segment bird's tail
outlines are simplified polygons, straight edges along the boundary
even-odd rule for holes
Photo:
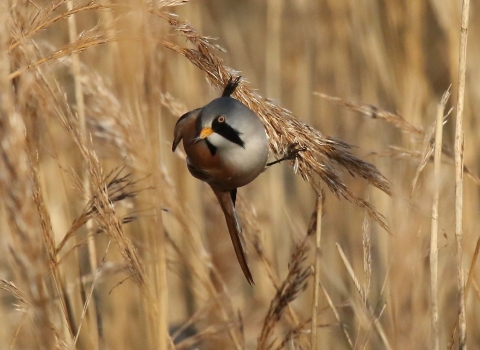
[[[252,285],[254,285],[253,278],[247,263],[245,248],[245,242],[243,237],[242,230],[237,217],[232,196],[230,192],[226,191],[220,191],[212,188],[220,204],[224,214],[230,235],[236,255],[242,270],[248,282]]]

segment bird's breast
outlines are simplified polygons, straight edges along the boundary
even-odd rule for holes
[[[194,137],[184,139],[184,148],[188,158],[187,161],[188,167],[192,175],[197,178],[208,183],[213,187],[220,190],[229,191],[244,186],[254,180],[260,173],[264,171],[268,155],[268,146],[262,145],[248,144],[245,148],[238,146],[230,148],[227,150],[222,149],[212,153],[205,140],[193,144]]]

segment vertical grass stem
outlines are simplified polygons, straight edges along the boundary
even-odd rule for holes
[[[455,225],[456,249],[457,275],[457,284],[459,304],[459,349],[466,349],[466,327],[465,304],[465,294],[462,244],[463,228],[462,222],[463,214],[463,185],[464,143],[463,120],[464,105],[465,85],[466,60],[467,46],[469,8],[470,4],[470,0],[464,0],[462,5],[459,64],[458,79],[459,85],[456,112],[455,144],[454,148],[455,152]]]

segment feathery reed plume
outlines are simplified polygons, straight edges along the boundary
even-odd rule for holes
[[[277,271],[275,269],[270,257],[265,253],[265,243],[262,238],[262,230],[259,225],[255,208],[247,200],[242,193],[239,193],[237,204],[237,208],[242,218],[242,224],[244,227],[246,241],[253,246],[255,252],[261,264],[265,270],[270,281],[275,290],[279,289],[282,282]],[[286,319],[293,327],[297,327],[299,322],[298,319],[299,317],[294,309],[288,306],[287,310]],[[307,232],[307,236],[311,235],[310,227]],[[316,226],[312,229],[315,231]]]
[[[51,284],[43,279],[48,274],[52,265],[52,237],[48,227],[47,220],[38,219],[37,210],[41,203],[35,199],[36,191],[36,175],[33,168],[28,145],[29,141],[26,131],[24,116],[20,114],[16,107],[16,100],[13,89],[8,77],[11,64],[7,49],[8,35],[9,31],[6,27],[9,22],[8,11],[0,11],[0,68],[0,179],[0,190],[6,217],[7,231],[11,236],[11,241],[8,245],[12,260],[12,270],[20,290],[24,291],[26,298],[32,307],[31,321],[29,328],[37,338],[42,348],[54,348],[65,341],[58,330],[58,323],[54,322],[54,315],[65,317],[62,310],[48,302],[49,296],[52,291]]]
[[[47,275],[51,264],[50,260],[45,248],[44,243],[50,246],[49,242],[42,241],[42,237],[46,237],[41,231],[42,229],[38,222],[35,204],[33,200],[33,185],[31,169],[26,151],[25,125],[21,115],[13,109],[13,98],[8,92],[8,84],[0,69],[0,96],[0,138],[1,142],[0,153],[0,191],[6,216],[7,231],[12,236],[9,245],[11,257],[14,262],[12,267],[17,281],[22,282],[19,288],[27,294],[33,308],[33,318],[32,329],[34,333],[44,345],[52,348],[56,346],[57,327],[53,322],[51,316],[51,306],[47,303],[50,286],[43,282],[43,276]],[[5,64],[4,60],[0,56],[0,64]]]
[[[105,176],[103,182],[105,185],[104,189],[107,191],[109,204],[113,204],[130,198],[134,198],[138,193],[138,190],[136,189],[137,181],[131,179],[131,174],[120,176],[125,166],[118,166]],[[70,228],[56,248],[56,253],[60,252],[68,241],[78,230],[81,227],[90,220],[100,215],[100,212],[96,202],[97,194],[94,193],[87,203],[83,211],[74,221]],[[122,221],[122,223],[128,223],[136,219],[134,216],[127,216]]]
[[[76,39],[75,41],[65,45],[54,52],[47,55],[47,56],[18,69],[11,73],[8,77],[11,80],[19,76],[27,71],[34,69],[44,64],[52,62],[56,62],[60,59],[69,55],[79,53],[83,51],[112,41],[113,39],[100,34],[93,33],[88,36],[84,37],[83,34]],[[91,30],[94,32],[95,28]]]
[[[234,93],[235,97],[257,113],[264,123],[269,139],[271,149],[277,158],[286,155],[294,144],[306,150],[298,154],[293,163],[293,169],[319,193],[320,189],[320,178],[337,197],[342,197],[356,204],[364,210],[388,232],[388,227],[383,216],[379,213],[365,200],[357,196],[347,188],[340,177],[340,172],[344,170],[353,176],[361,177],[387,194],[391,195],[390,182],[379,172],[375,166],[354,156],[350,152],[351,146],[345,142],[324,135],[319,131],[298,119],[288,110],[274,104],[243,84],[240,84]],[[223,88],[234,72],[224,64],[222,60],[214,52],[220,48],[211,43],[211,38],[201,36],[186,22],[180,20],[176,16],[152,9],[152,13],[168,20],[172,28],[194,45],[194,49],[185,48],[169,42],[163,43],[166,47],[184,56],[203,71],[210,83],[214,86]]]
[[[261,332],[258,339],[258,349],[271,349],[274,345],[276,341],[272,337],[276,323],[280,320],[285,309],[291,302],[297,298],[300,293],[306,289],[308,280],[312,274],[312,272],[309,266],[305,267],[302,266],[307,258],[307,253],[308,249],[305,240],[298,244],[291,258],[289,265],[289,271],[287,276],[280,287],[277,291],[275,296],[271,302],[270,306],[265,318]]]
[[[44,195],[39,184],[38,171],[32,164],[31,167],[33,182],[33,200],[36,206],[39,219],[43,234],[44,245],[49,257],[49,263],[52,274],[55,290],[59,300],[61,311],[66,322],[67,327],[71,337],[77,332],[76,322],[72,312],[72,303],[71,296],[66,292],[66,285],[59,268],[60,260],[58,253],[55,247],[55,239],[50,214],[44,200]]]
[[[9,54],[13,57],[22,51],[28,51],[28,47],[32,44],[37,45],[33,37],[37,34],[47,29],[62,20],[72,20],[74,15],[79,13],[104,9],[109,8],[103,4],[97,4],[93,1],[80,5],[71,5],[71,1],[60,0],[43,7],[34,6],[29,3],[21,5],[17,3],[11,8],[11,12],[10,31],[11,35],[10,42],[8,49]],[[48,53],[43,53],[40,58],[33,60],[29,60],[21,65],[13,59],[15,69],[7,76],[11,80],[26,72],[46,63],[52,62],[57,62],[60,58],[67,57],[102,44],[112,41],[114,38],[108,36],[103,34],[97,25],[92,28],[84,31],[79,36],[74,30],[72,40],[59,49],[57,47]]]
[[[91,211],[99,214],[95,216],[96,222],[103,228],[105,232],[117,246],[127,266],[130,276],[134,281],[143,286],[145,283],[145,274],[144,267],[138,255],[137,250],[130,240],[125,234],[123,230],[122,220],[117,217],[113,204],[114,200],[131,196],[126,192],[117,192],[115,189],[111,198],[106,185],[102,180],[101,173],[97,173],[94,169],[90,169],[90,174],[95,182],[92,181],[92,194]]]
[[[23,13],[19,15],[19,3],[15,3],[11,11],[12,17],[11,32],[14,39],[7,50],[10,52],[26,42],[29,38],[54,24],[59,21],[64,20],[75,14],[82,12],[107,8],[106,4],[97,4],[92,1],[84,5],[77,5],[59,14],[55,14],[70,1],[67,0],[61,0],[51,3],[44,7],[28,6],[28,14]],[[27,11],[23,7],[20,11],[24,12]]]
[[[425,152],[425,147],[434,144],[432,129],[427,132],[421,128],[414,125],[409,122],[400,114],[390,112],[373,105],[362,104],[344,100],[340,98],[317,92],[316,95],[340,106],[343,106],[353,111],[374,119],[378,119],[390,124],[404,133],[411,136],[417,141],[424,140],[424,152],[412,151],[390,145],[391,152],[377,153],[372,151],[372,154],[383,156],[411,158],[420,158],[423,165],[426,159],[433,162],[432,151]],[[454,160],[454,152],[450,147],[443,143],[442,146],[442,153],[446,156],[444,161],[453,164]],[[463,170],[476,184],[480,186],[480,177],[473,172],[468,166],[464,164]],[[444,123],[452,111],[451,109],[445,116]],[[429,157],[427,159],[425,155]]]
[[[135,194],[128,188],[136,183],[128,180],[128,176],[123,178],[117,178],[119,172],[114,171],[105,176],[95,152],[84,143],[77,120],[72,113],[62,94],[57,92],[61,89],[56,85],[50,86],[39,70],[40,78],[39,87],[42,91],[43,96],[54,104],[56,115],[65,129],[71,136],[86,164],[91,187],[92,198],[84,211],[74,223],[67,234],[66,240],[80,227],[87,222],[90,214],[96,214],[95,220],[111,239],[120,251],[132,279],[141,285],[145,287],[145,274],[144,269],[136,249],[129,238],[123,233],[122,220],[117,215],[113,203],[116,201],[131,197]],[[65,110],[61,110],[60,106],[66,106]],[[145,292],[149,293],[148,288],[143,288]],[[116,174],[112,179],[111,174]],[[61,242],[60,247],[65,244]]]

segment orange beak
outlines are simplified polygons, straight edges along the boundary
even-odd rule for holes
[[[213,134],[214,131],[213,130],[211,127],[206,127],[202,129],[199,136],[195,139],[194,143],[196,143],[206,138],[212,134]]]

